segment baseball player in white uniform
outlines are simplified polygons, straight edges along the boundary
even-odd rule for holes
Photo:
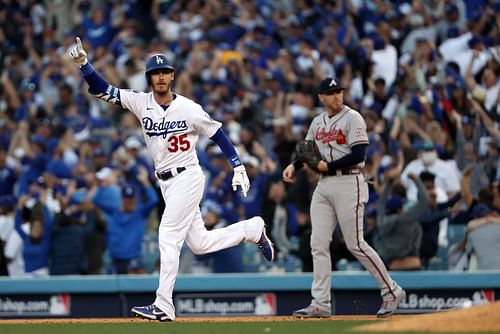
[[[325,111],[312,120],[305,140],[314,140],[321,154],[322,159],[316,166],[321,175],[312,197],[310,212],[312,226],[311,245],[313,260],[312,302],[305,308],[295,311],[293,315],[300,318],[327,317],[331,316],[331,271],[330,244],[335,227],[339,223],[348,249],[378,282],[383,302],[377,314],[378,317],[387,317],[394,313],[399,303],[406,298],[404,290],[391,279],[382,260],[373,248],[366,243],[363,236],[363,226],[364,206],[368,198],[368,187],[361,172],[365,158],[365,150],[369,143],[364,120],[360,113],[343,104],[343,88],[335,78],[326,78],[320,84],[318,91],[320,101],[325,107]],[[285,182],[294,182],[295,172],[304,165],[301,161],[295,161],[286,167],[282,174]]]
[[[274,249],[265,232],[264,220],[260,217],[256,217],[236,223],[224,228],[207,231],[204,226],[199,206],[203,194],[205,178],[197,157],[195,148],[200,135],[208,136],[217,143],[235,170],[232,182],[233,190],[240,186],[243,197],[247,195],[250,185],[245,169],[238,154],[221,127],[221,123],[214,120],[195,102],[171,91],[172,82],[174,78],[174,70],[165,55],[159,54],[151,56],[146,63],[146,78],[153,92],[147,93],[121,89],[109,85],[94,69],[88,60],[78,36],[75,47],[70,51],[70,55],[82,73],[89,86],[89,92],[100,99],[120,106],[131,111],[140,121],[146,145],[152,157],[165,205],[159,228],[160,267],[159,286],[156,292],[156,299],[151,305],[132,308],[132,313],[143,318],[162,321],[174,321],[175,311],[172,297],[173,289],[178,270],[180,250],[185,241],[195,254],[209,253],[237,245],[243,241],[257,243],[265,258],[271,262],[274,258]]]

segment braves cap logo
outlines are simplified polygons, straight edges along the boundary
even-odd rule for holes
[[[163,59],[161,57],[157,56],[156,57],[156,63],[158,64],[162,64],[163,63]]]
[[[334,78],[332,78],[330,83],[329,86],[331,87],[332,86],[336,86],[337,84],[337,83]]]

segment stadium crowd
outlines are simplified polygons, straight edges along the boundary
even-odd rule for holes
[[[366,120],[370,141],[364,174],[370,185],[370,198],[366,208],[365,236],[392,270],[458,269],[500,269],[500,127],[500,1],[485,0],[448,0],[444,1],[376,0],[229,0],[75,1],[0,0],[0,275],[12,276],[151,272],[155,269],[145,266],[146,239],[157,231],[162,202],[151,161],[145,154],[138,120],[130,113],[91,97],[79,72],[67,54],[79,35],[95,68],[117,87],[149,91],[143,69],[148,55],[163,52],[176,67],[174,92],[195,99],[214,118],[219,120],[239,150],[252,184],[247,198],[231,190],[231,169],[224,156],[207,138],[197,149],[208,180],[201,210],[209,230],[257,215],[263,216],[278,252],[277,265],[250,267],[258,248],[238,247],[199,258],[184,249],[180,272],[227,272],[257,270],[288,270],[285,264],[296,263],[292,270],[311,271],[309,205],[317,175],[307,168],[300,171],[297,182],[290,186],[281,181],[281,171],[292,159],[296,142],[304,137],[311,118],[322,110],[315,91],[320,80],[328,76],[337,77],[345,88],[345,103],[360,111]],[[343,245],[341,231],[335,232],[331,258],[336,269],[357,267]]]

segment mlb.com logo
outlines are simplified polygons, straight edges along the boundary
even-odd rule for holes
[[[12,316],[68,316],[71,312],[71,297],[67,294],[60,294],[37,298],[27,297],[0,297],[0,317],[5,316],[9,317]]]
[[[476,290],[471,293],[466,292],[449,294],[445,293],[426,293],[422,294],[416,293],[409,293],[405,301],[404,301],[399,305],[399,309],[397,313],[424,313],[449,309],[460,308],[464,305],[473,305],[486,304],[495,302],[495,297],[494,290],[490,289],[485,290]]]
[[[235,316],[252,315],[267,316],[276,315],[277,309],[276,295],[273,293],[240,293],[236,294],[230,293],[215,293],[213,294],[180,294],[175,297],[174,301],[176,309],[178,315],[183,316],[200,316],[204,315]]]
[[[475,304],[481,304],[494,303],[495,301],[495,297],[494,290],[478,290],[480,291],[475,291],[472,296],[472,303]]]
[[[277,310],[276,299],[276,295],[273,293],[264,293],[255,297],[255,305],[254,314],[257,315],[276,315]]]

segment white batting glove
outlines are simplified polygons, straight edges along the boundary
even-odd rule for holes
[[[238,186],[242,187],[241,188],[241,193],[243,197],[246,197],[250,187],[250,182],[247,175],[245,167],[242,165],[235,167],[233,171],[234,173],[232,180],[232,183],[233,191],[236,191]]]
[[[85,65],[88,62],[87,55],[86,51],[83,49],[81,41],[79,37],[76,37],[76,45],[69,53],[69,54],[77,66],[81,67]]]

